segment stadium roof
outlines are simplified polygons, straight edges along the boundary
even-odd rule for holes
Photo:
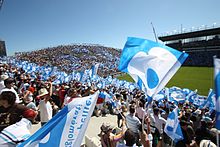
[[[158,37],[161,41],[169,41],[183,39],[192,38],[206,36],[215,35],[219,35],[220,33],[220,27],[218,28],[213,28],[209,29],[201,30],[190,32],[178,34],[164,36]]]

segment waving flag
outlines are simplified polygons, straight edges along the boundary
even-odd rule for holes
[[[133,79],[137,85],[138,85],[141,90],[145,91],[145,88],[141,79],[139,79],[141,78],[134,74],[129,74]]]
[[[174,142],[178,142],[178,141],[183,139],[183,136],[180,124],[178,118],[178,108],[176,107],[168,116],[164,130],[164,131]]]
[[[184,103],[185,101],[185,95],[182,90],[175,90],[177,91],[172,91],[170,94],[170,96],[172,100],[177,102],[178,103]]]
[[[90,76],[91,78],[97,75],[98,67],[99,67],[99,63],[97,63],[97,64],[92,66],[90,70]]]
[[[118,68],[120,71],[128,73],[133,75],[137,75],[142,81],[146,89],[147,95],[151,97],[153,97],[153,95],[158,93],[168,82],[177,71],[185,60],[187,58],[188,54],[176,50],[161,44],[148,40],[130,37],[129,37],[126,43],[124,48],[120,59],[120,63]]]
[[[215,69],[214,67],[215,79],[215,83],[216,99],[216,127],[219,131],[220,129],[220,59],[219,59],[215,57],[214,58],[214,63]]]
[[[211,90],[210,88],[209,93],[206,100],[202,106],[204,108],[215,109],[216,104],[215,101],[215,94],[212,88]]]
[[[99,92],[96,92],[96,93],[90,96],[85,97],[81,98],[77,98],[72,101],[65,107],[46,124],[41,128],[27,140],[20,145],[18,146],[21,147],[55,147],[59,146],[61,147],[65,146],[72,147],[78,147],[80,146],[89,121],[94,109]]]

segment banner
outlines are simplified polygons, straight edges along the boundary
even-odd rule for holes
[[[100,92],[96,92],[95,94],[85,97],[81,98],[76,98],[67,105],[46,124],[41,128],[27,140],[20,145],[18,146],[21,147],[30,147],[28,146],[35,147],[61,147],[65,146],[72,147],[78,147],[80,146],[84,136],[87,127],[95,106],[99,93]]]

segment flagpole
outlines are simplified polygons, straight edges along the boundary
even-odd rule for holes
[[[217,145],[219,147],[219,136],[218,129],[216,129],[216,133]]]
[[[171,142],[171,147],[173,147],[173,139]]]
[[[157,41],[158,43],[158,41],[155,29],[152,22],[151,23],[151,24],[153,31],[156,43]]]

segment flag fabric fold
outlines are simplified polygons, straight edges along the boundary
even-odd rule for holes
[[[178,108],[176,107],[168,116],[164,130],[164,131],[174,142],[178,142],[178,141],[183,139],[183,136],[180,124],[178,118]]]
[[[202,106],[204,108],[209,108],[211,110],[215,109],[216,104],[215,101],[216,97],[215,99],[215,94],[213,89],[210,89],[206,100]]]
[[[216,127],[219,131],[220,129],[220,59],[215,57],[214,58],[214,70],[215,84],[216,100]]]
[[[91,67],[89,75],[90,75],[90,78],[92,78],[97,75],[98,67],[99,67],[99,63],[96,64]]]
[[[142,80],[143,84],[144,85],[146,94],[150,97],[152,97],[164,88],[164,87],[172,77],[177,71],[188,56],[188,54],[176,50],[161,44],[148,40],[137,38],[132,37],[128,37],[128,38],[121,55],[120,62],[118,69],[123,72],[129,73],[131,75],[135,75]],[[135,80],[136,82],[140,81],[140,80],[136,78]]]
[[[55,147],[60,146],[60,147],[67,146],[73,147],[80,146],[84,136],[87,127],[95,106],[99,93],[100,92],[96,92],[95,94],[85,97],[81,98],[77,98],[72,101],[66,106],[47,123],[29,138],[26,141],[19,145],[19,147],[26,147],[30,146],[35,147],[51,147],[51,146]]]

